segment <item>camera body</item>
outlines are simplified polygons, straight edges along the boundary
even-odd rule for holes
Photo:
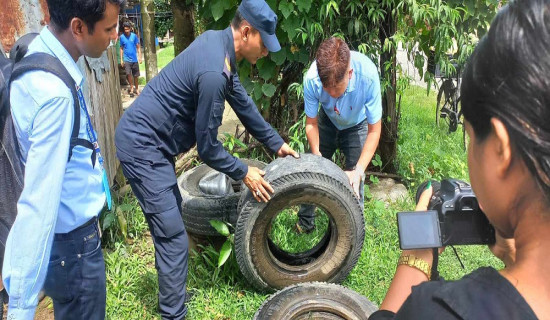
[[[429,211],[417,212],[398,212],[398,225],[401,249],[409,249],[432,248],[453,245],[491,244],[495,242],[495,230],[479,207],[477,199],[468,183],[455,179],[445,179],[440,182],[433,181],[433,193],[428,206]],[[418,189],[416,198],[417,202],[421,194],[425,189],[428,182],[424,182]]]

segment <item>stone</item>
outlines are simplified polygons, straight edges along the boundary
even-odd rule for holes
[[[373,184],[369,185],[369,189],[373,200],[377,200],[382,201],[388,204],[400,200],[404,200],[409,196],[408,191],[404,185],[400,183],[396,183],[394,179],[388,178],[381,178],[377,184]]]

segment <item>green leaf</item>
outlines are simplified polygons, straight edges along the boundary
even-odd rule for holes
[[[276,88],[274,85],[267,83],[265,83],[262,87],[262,91],[264,95],[265,95],[268,97],[272,97],[274,94],[276,90]]]
[[[126,203],[124,204],[118,206],[118,207],[120,210],[128,212],[132,210],[133,208],[134,207],[130,204]]]
[[[298,17],[293,15],[291,16],[290,16],[282,22],[282,26],[281,27],[288,35],[289,40],[292,42],[292,41],[298,32],[298,30],[297,30],[301,25],[301,19]]]
[[[218,262],[218,268],[222,266],[227,260],[230,256],[232,250],[232,246],[230,241],[229,239],[225,241],[220,251]]]
[[[280,48],[282,49],[277,52],[273,52],[269,54],[269,58],[270,57],[272,61],[276,63],[276,65],[281,65],[285,62],[286,58],[286,49],[284,48]]]
[[[257,81],[254,85],[254,90],[253,92],[254,96],[254,100],[259,101],[262,97],[263,93],[262,92],[262,84],[258,82]]]
[[[226,224],[223,222],[219,220],[209,220],[210,224],[216,229],[218,233],[224,236],[229,236],[230,233],[228,228]]]
[[[213,1],[211,8],[212,15],[215,21],[219,20],[222,17],[225,10],[225,7],[224,2],[226,1]]]
[[[246,77],[240,77],[241,83],[247,92],[248,93],[250,94],[254,88],[254,84],[247,75]]]
[[[124,211],[119,207],[116,211],[117,219],[118,217],[118,222],[120,229],[121,232],[125,240],[127,240],[128,235],[127,228],[127,221],[125,215],[124,216]]]
[[[282,0],[279,5],[279,9],[282,13],[285,18],[285,19],[289,17],[293,11],[294,9],[294,5],[290,2],[283,0]]]
[[[309,12],[312,2],[311,0],[296,0],[296,4],[300,12]]]
[[[109,228],[115,220],[115,214],[112,212],[108,212],[105,216],[103,220],[103,224],[102,229],[105,230]]]
[[[262,79],[267,80],[271,79],[275,74],[276,68],[276,64],[272,61],[267,59],[263,59],[263,63],[262,64],[260,68],[259,66],[259,75]]]
[[[235,139],[235,144],[236,144],[242,148],[247,148],[247,145],[243,143],[240,139]]]

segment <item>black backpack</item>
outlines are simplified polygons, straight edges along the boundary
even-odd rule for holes
[[[54,74],[63,81],[72,92],[74,103],[74,120],[71,138],[68,161],[70,160],[73,148],[77,145],[81,145],[93,150],[93,145],[89,141],[78,138],[80,123],[80,108],[74,80],[59,59],[45,53],[36,53],[25,57],[29,45],[38,34],[30,33],[20,38],[10,52],[10,58],[6,58],[3,53],[0,53],[0,266],[3,260],[6,241],[9,231],[15,219],[17,211],[16,205],[23,188],[23,182],[24,168],[21,162],[21,156],[11,115],[9,93],[10,82],[26,72],[37,70],[44,71]]]

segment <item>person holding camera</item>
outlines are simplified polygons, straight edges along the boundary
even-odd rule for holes
[[[511,2],[500,11],[491,25],[489,32],[480,41],[468,63],[462,81],[461,96],[466,128],[469,136],[468,159],[470,180],[480,206],[496,231],[496,243],[490,247],[493,254],[504,262],[505,268],[500,271],[487,267],[481,268],[456,281],[428,281],[434,257],[431,249],[404,251],[387,294],[378,311],[372,314],[370,319],[550,319],[550,282],[547,275],[550,265],[550,161],[550,40],[550,0],[524,0]],[[420,197],[417,210],[427,210],[432,190],[428,188]]]

